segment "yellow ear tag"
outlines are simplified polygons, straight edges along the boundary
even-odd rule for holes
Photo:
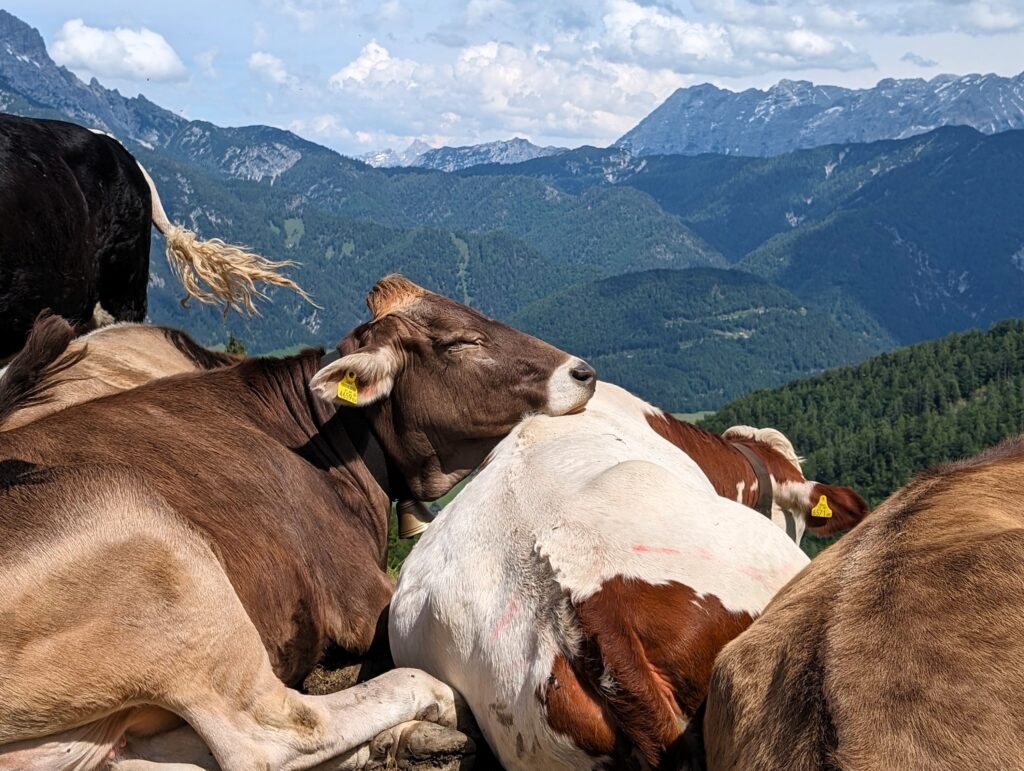
[[[818,504],[811,510],[811,514],[813,517],[824,518],[830,518],[833,516],[833,512],[828,503],[826,495],[821,495]]]
[[[338,384],[337,393],[339,398],[352,404],[357,404],[358,400],[358,389],[356,383],[356,376],[355,372],[350,370]]]

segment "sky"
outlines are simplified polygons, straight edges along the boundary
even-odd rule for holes
[[[93,0],[0,0],[0,6],[39,29],[55,62],[128,95],[140,94],[186,117],[227,125],[266,124],[284,128],[353,156],[384,148],[403,149],[415,138],[435,146],[471,144],[519,136],[546,146],[609,145],[677,89],[706,81],[728,89],[765,88],[784,78],[866,88],[887,77],[933,77],[939,73],[1015,75],[1024,70],[1024,0],[456,0],[364,2],[360,0],[176,0],[172,2]]]

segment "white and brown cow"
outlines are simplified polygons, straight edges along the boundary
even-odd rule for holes
[[[390,727],[423,717],[450,724],[453,708],[451,689],[423,673],[401,670],[331,697],[304,696],[288,688],[309,673],[329,645],[360,653],[373,641],[393,588],[384,568],[390,500],[400,490],[423,499],[436,498],[469,472],[526,413],[562,414],[581,408],[594,391],[595,373],[582,361],[396,276],[380,281],[367,300],[374,317],[343,340],[341,359],[322,367],[316,350],[280,360],[252,359],[213,369],[179,374],[72,406],[0,434],[0,716],[0,768],[4,771],[83,771],[102,768],[154,768],[122,756],[157,742],[161,762],[187,752],[189,766],[233,771],[359,767],[367,760],[367,742]],[[34,335],[11,367],[19,379],[34,376],[18,360],[55,361],[67,342]],[[33,393],[12,380],[10,368],[3,378],[15,398]],[[48,355],[35,346],[55,345]]]
[[[651,428],[653,408],[620,388],[602,383],[583,413],[555,418],[529,417],[495,448],[474,480],[444,509],[405,562],[390,613],[391,649],[397,665],[420,667],[456,688],[467,700],[491,747],[509,769],[623,767],[654,768],[699,755],[685,730],[703,703],[715,653],[750,624],[772,597],[808,560],[786,533],[761,514],[720,495],[694,460]]]
[[[704,472],[718,493],[758,510],[782,528],[798,545],[807,529],[816,536],[826,536],[854,527],[868,512],[868,507],[861,497],[850,488],[808,480],[804,477],[800,459],[788,438],[776,429],[734,425],[721,436],[675,418],[668,413],[650,407],[644,418],[655,431],[689,455]]]

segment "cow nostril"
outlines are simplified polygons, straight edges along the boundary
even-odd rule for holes
[[[592,367],[584,362],[582,362],[570,370],[570,373],[573,378],[578,381],[585,384],[593,381],[596,377],[596,372]]]

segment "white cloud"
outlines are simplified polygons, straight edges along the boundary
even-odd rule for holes
[[[199,68],[200,73],[207,79],[214,79],[219,77],[219,73],[213,64],[219,55],[219,51],[216,47],[195,55],[194,60]]]
[[[608,0],[602,21],[604,27],[601,46],[618,59],[642,65],[663,67],[682,72],[723,75],[741,75],[765,70],[794,70],[812,67],[845,70],[871,66],[870,58],[843,39],[811,29],[803,16],[782,14],[778,7],[768,2],[758,14],[748,3],[729,1],[719,7],[707,6],[722,14],[723,21],[694,21],[675,10],[662,5],[644,5],[634,0]],[[823,6],[816,9],[818,20],[825,25],[839,24],[844,18],[852,24],[866,24],[860,17]]]
[[[930,68],[938,66],[938,62],[932,59],[920,55],[912,51],[908,51],[901,57],[900,61],[906,62],[923,68]]]
[[[131,29],[120,27],[108,30],[87,26],[82,19],[73,19],[66,22],[57,32],[50,49],[54,61],[86,76],[106,77],[130,80],[180,81],[187,78],[188,73],[181,59],[163,36],[147,28]]]
[[[1024,14],[1019,3],[1001,2],[971,2],[963,15],[964,27],[968,30],[977,33],[996,33],[1016,31],[1024,27]]]
[[[670,70],[644,68],[626,63],[605,61],[591,51],[577,49],[579,56],[570,60],[561,56],[551,45],[523,47],[492,41],[462,49],[452,63],[428,65],[394,56],[376,41],[366,45],[355,59],[332,76],[329,84],[349,101],[354,112],[354,102],[372,104],[375,118],[392,137],[437,137],[435,132],[452,130],[457,124],[461,141],[491,139],[512,134],[574,138],[594,142],[623,133],[685,80]]]
[[[272,54],[260,50],[251,54],[248,59],[248,68],[265,82],[276,85],[289,86],[297,84],[297,79],[289,73],[283,61]]]
[[[339,90],[367,87],[374,88],[392,86],[409,88],[416,87],[417,83],[413,78],[417,70],[422,70],[420,80],[430,78],[432,68],[423,68],[414,61],[392,57],[388,50],[375,41],[371,41],[360,52],[356,59],[332,75],[329,80],[329,86]]]

